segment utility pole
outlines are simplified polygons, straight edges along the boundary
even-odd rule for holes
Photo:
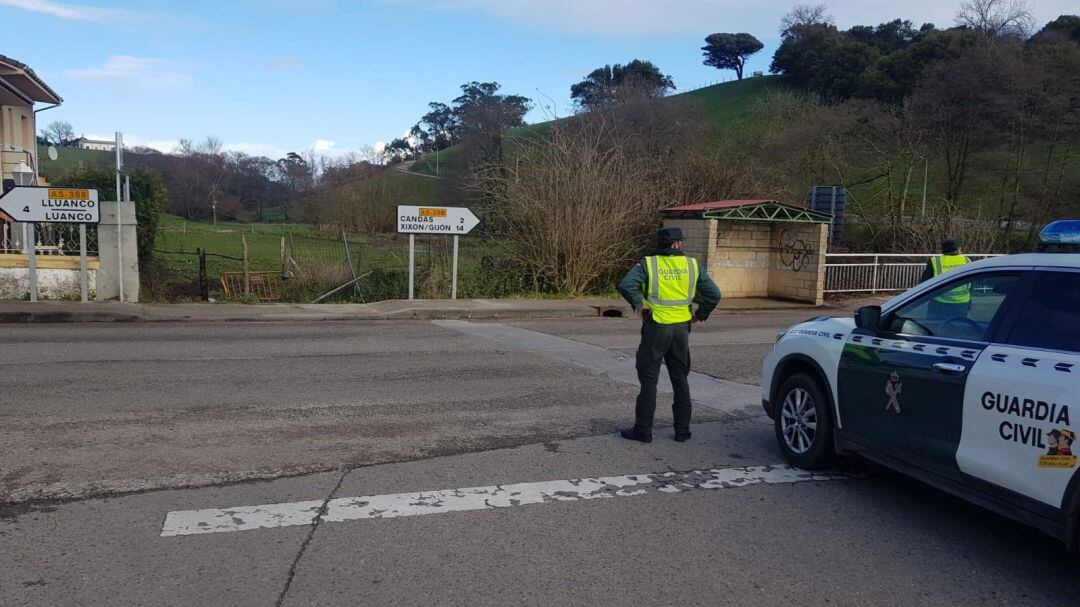
[[[928,179],[928,157],[924,155],[924,182],[922,194],[922,205],[921,214],[924,219],[926,215],[927,187]]]

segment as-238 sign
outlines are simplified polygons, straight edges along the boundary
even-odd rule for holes
[[[478,218],[468,208],[456,207],[439,207],[407,206],[398,206],[398,233],[423,234],[466,235],[480,223]]]
[[[0,197],[0,209],[14,220],[20,222],[88,223],[95,224],[100,222],[100,210],[97,190],[82,188],[16,187]]]

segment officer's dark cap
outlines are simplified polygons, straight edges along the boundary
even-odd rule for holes
[[[943,240],[941,244],[942,252],[947,254],[951,253],[955,253],[959,248],[959,242],[955,239],[950,238]]]
[[[673,227],[675,228],[663,228],[657,231],[657,240],[660,242],[664,242],[669,243],[683,240],[683,234],[681,228]]]

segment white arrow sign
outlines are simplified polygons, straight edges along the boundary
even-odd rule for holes
[[[398,233],[409,234],[428,234],[465,235],[472,231],[481,222],[468,208],[454,207],[398,206]]]
[[[86,223],[94,224],[99,223],[100,211],[97,189],[80,188],[23,187],[19,185],[0,197],[0,209],[14,220],[20,222]]]

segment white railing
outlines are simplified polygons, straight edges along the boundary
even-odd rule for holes
[[[72,255],[76,256],[80,254],[79,228],[77,224],[68,224],[50,223],[50,224],[34,224],[35,253],[41,255]],[[23,241],[23,233],[22,224],[11,224],[0,221],[0,253],[9,254],[13,253],[18,254],[26,253],[26,247]],[[97,226],[89,225],[87,231],[87,247],[89,255],[97,255]]]
[[[925,268],[927,261],[936,254],[860,254],[826,253],[826,264],[825,293],[849,293],[864,292],[871,293],[907,290],[917,284]],[[972,261],[999,256],[995,254],[964,254]]]

